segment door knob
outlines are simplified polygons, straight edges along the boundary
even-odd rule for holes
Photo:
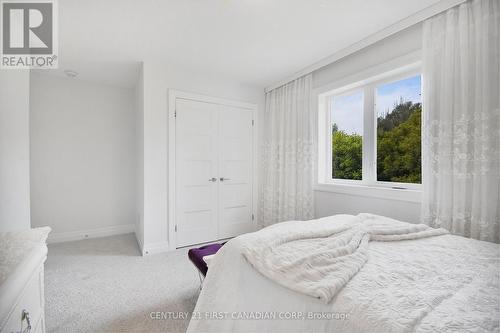
[[[228,178],[221,177],[219,180],[222,182],[224,181],[228,181],[232,179]]]
[[[208,180],[208,181],[212,182],[216,182],[217,180],[217,178],[215,177],[213,177]]]

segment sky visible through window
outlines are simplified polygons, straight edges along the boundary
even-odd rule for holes
[[[362,119],[363,109],[363,95],[361,90],[352,94],[335,97],[331,106],[331,122],[337,124],[339,130],[343,130],[346,134],[363,134],[363,123]],[[377,116],[383,115],[391,111],[401,98],[405,101],[410,101],[414,103],[421,103],[420,91],[421,83],[421,77],[418,75],[413,77],[379,86],[378,85],[376,94],[377,98],[376,102]]]
[[[377,88],[376,98],[377,116],[382,116],[392,111],[395,105],[399,103],[401,99],[405,102],[411,101],[413,104],[417,103],[421,103],[421,98],[420,94],[421,88],[421,76],[417,75],[406,79],[382,85]]]
[[[363,135],[363,94],[361,90],[347,95],[335,96],[331,105],[331,122],[337,124],[339,130],[343,131],[347,134],[356,134]]]

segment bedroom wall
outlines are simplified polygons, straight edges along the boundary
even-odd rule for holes
[[[49,225],[53,230],[48,240],[53,241],[62,241],[120,233],[133,232],[136,218],[136,201],[135,197],[136,181],[135,96],[133,89],[124,88],[47,75],[33,74],[31,80],[31,127],[31,197],[32,223],[33,227]]]
[[[168,237],[168,135],[168,88],[172,89],[258,104],[259,112],[263,112],[264,102],[264,91],[263,87],[248,86],[227,78],[221,78],[216,72],[212,75],[201,75],[195,70],[170,66],[160,61],[150,60],[143,63],[144,105],[143,129],[144,137],[143,141],[144,155],[144,196],[143,200],[144,208],[144,242],[143,253],[151,253],[169,250]],[[256,125],[259,131],[258,119]]]
[[[379,65],[381,71],[388,71],[380,65],[411,54],[410,58],[414,58],[422,46],[422,29],[421,24],[417,24],[338,61],[331,64],[315,72],[313,76],[313,89],[319,89],[323,86],[330,85],[335,82],[339,82],[348,77],[352,77],[361,72],[374,69],[371,74],[376,76]],[[402,196],[401,200],[386,199],[379,197],[373,197],[365,195],[356,195],[336,192],[334,188],[323,186],[315,190],[315,217],[321,217],[340,213],[355,214],[362,212],[376,213],[411,222],[420,222],[420,200],[405,200]]]
[[[0,70],[0,231],[8,231],[30,229],[30,203],[29,138],[29,100],[30,78],[28,70]]]

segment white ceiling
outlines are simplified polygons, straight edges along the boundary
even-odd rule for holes
[[[216,0],[59,0],[59,51],[60,71],[69,68],[79,71],[81,78],[128,86],[134,85],[139,62],[146,59],[165,62],[171,65],[238,81],[242,83],[264,87],[301,69],[421,10],[441,0]]]

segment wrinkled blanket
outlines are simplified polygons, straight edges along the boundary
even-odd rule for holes
[[[320,219],[300,224],[280,223],[255,233],[245,241],[243,245],[242,254],[255,269],[268,278],[281,285],[298,292],[321,299],[328,303],[366,263],[369,255],[368,242],[372,241],[385,242],[418,239],[441,235],[449,233],[444,229],[435,229],[422,224],[412,224],[395,220],[385,217],[369,214],[360,214],[356,216],[344,215],[338,215],[333,218]]]

